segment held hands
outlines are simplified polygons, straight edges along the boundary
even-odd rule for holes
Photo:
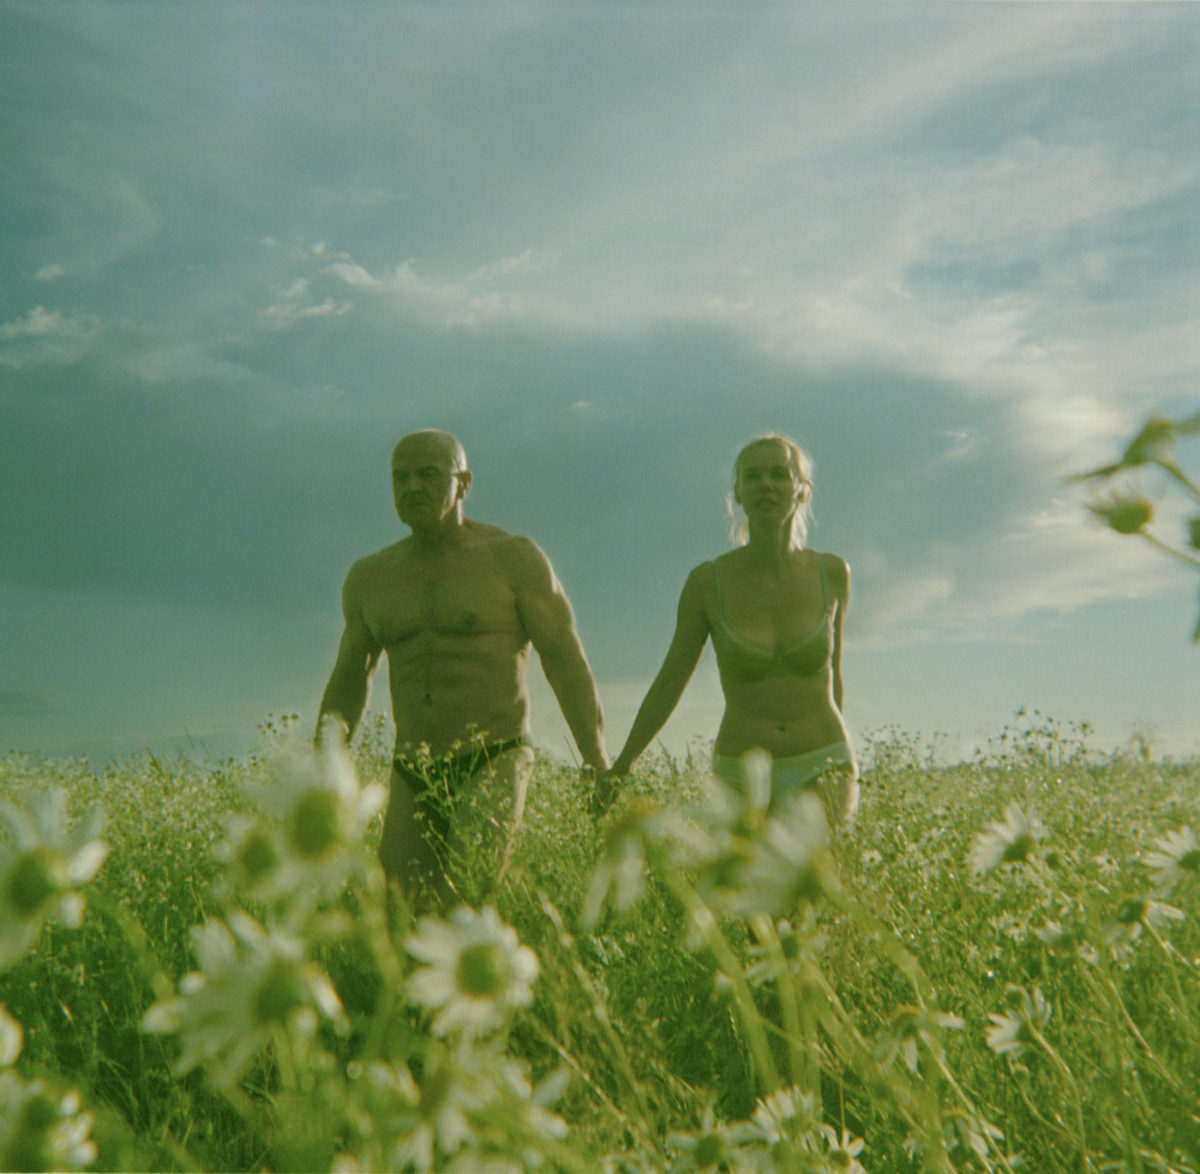
[[[628,777],[629,771],[622,768],[620,763],[614,763],[611,767],[607,767],[595,772],[592,791],[592,801],[591,806],[593,816],[598,818],[607,812],[618,793],[624,779]]]

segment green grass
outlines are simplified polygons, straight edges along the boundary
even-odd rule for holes
[[[268,728],[261,753],[242,763],[163,762],[146,755],[107,769],[14,756],[0,763],[0,794],[20,807],[62,786],[77,822],[96,804],[107,812],[108,859],[87,884],[83,924],[62,925],[42,903],[38,938],[0,972],[0,1003],[24,1031],[19,1055],[0,1075],[0,1168],[261,1170],[399,1167],[470,1170],[848,1170],[1200,1171],[1200,861],[1185,853],[1173,877],[1157,877],[1150,855],[1163,835],[1200,825],[1200,765],[1090,752],[1080,732],[1025,714],[968,762],[938,765],[934,747],[891,730],[868,740],[862,809],[853,833],[810,861],[745,880],[762,851],[762,820],[730,824],[692,813],[703,797],[705,755],[651,757],[609,815],[594,821],[578,774],[548,759],[539,762],[515,867],[491,903],[541,965],[529,1001],[498,1010],[497,1026],[475,1037],[435,1033],[407,983],[421,964],[409,947],[429,926],[386,904],[370,861],[378,815],[354,839],[305,861],[289,858],[287,801],[300,784],[274,763],[288,729]],[[237,879],[221,848],[251,827],[271,829],[285,862],[256,887]],[[237,925],[237,908],[254,916],[263,936],[240,938],[228,988],[190,931],[207,920]],[[1013,803],[1040,822],[995,833],[1014,859],[976,874],[969,860]],[[354,747],[362,784],[386,781],[386,731],[376,725]],[[481,946],[483,993],[518,990],[502,945]],[[240,1034],[221,1035],[221,998],[252,1045],[242,1063],[221,1071]],[[180,979],[203,970],[212,1024],[197,997],[179,1002]],[[625,874],[638,893],[615,885],[623,852],[644,865]],[[341,1011],[321,1010],[319,975],[337,991]],[[0,869],[13,864],[16,840],[0,831]],[[144,1030],[148,1010],[174,1007],[158,1030]],[[615,881],[603,904],[596,874]]]

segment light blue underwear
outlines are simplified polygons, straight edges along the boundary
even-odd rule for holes
[[[850,791],[846,798],[850,809],[843,816],[851,814],[857,799],[858,768],[849,742],[841,741],[811,752],[771,760],[771,803],[775,804],[802,791],[814,788],[825,773],[830,772],[834,780]],[[714,754],[712,761],[713,773],[718,779],[742,793],[748,791],[741,756]]]

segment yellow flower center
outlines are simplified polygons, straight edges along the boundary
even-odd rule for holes
[[[470,946],[463,950],[458,961],[455,976],[457,987],[466,995],[476,998],[488,998],[497,996],[506,988],[511,973],[507,956],[501,948],[492,944],[480,944]]]

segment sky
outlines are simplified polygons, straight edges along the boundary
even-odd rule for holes
[[[250,3],[0,3],[0,751],[112,761],[141,750],[244,754],[266,721],[293,713],[311,725],[338,644],[340,584],[351,561],[404,535],[390,502],[388,454],[404,432],[434,425],[461,437],[475,475],[467,512],[538,541],[565,584],[604,701],[614,755],[670,640],[678,594],[689,569],[729,547],[725,499],[735,452],[763,430],[793,435],[815,460],[813,547],[842,554],[853,571],[844,660],[847,723],[859,745],[895,729],[969,753],[1034,711],[1115,748],[1142,734],[1159,754],[1200,754],[1200,649],[1193,645],[1198,577],[1147,545],[1096,526],[1068,475],[1114,459],[1152,411],[1178,417],[1200,410],[1200,5],[1159,3]],[[710,650],[660,740],[673,754],[713,738],[721,693]],[[532,670],[535,741],[570,760],[570,739],[539,669]],[[1169,484],[1144,478],[1168,540],[1179,541],[1186,516]],[[1195,470],[1200,437],[1178,453]],[[387,708],[382,676],[370,705]]]

